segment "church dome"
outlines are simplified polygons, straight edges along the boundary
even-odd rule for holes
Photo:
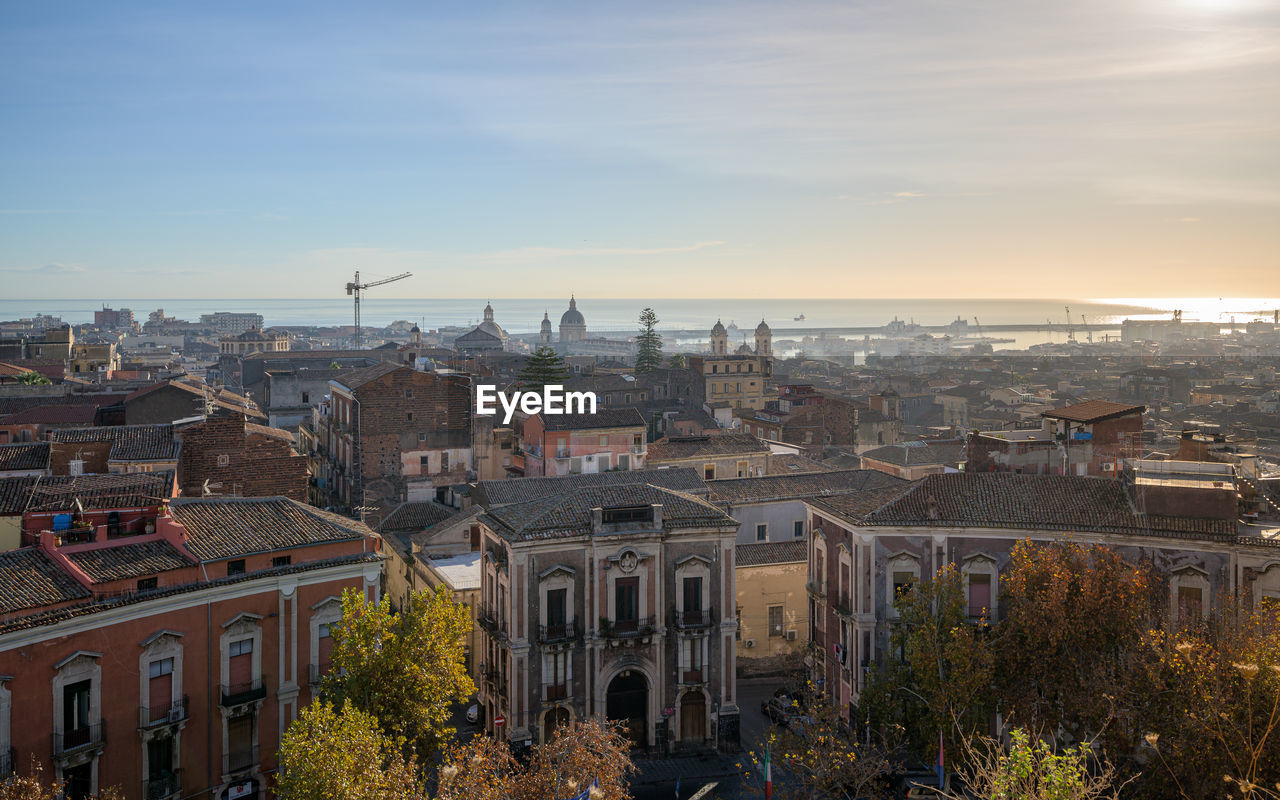
[[[419,326],[415,324],[411,327],[410,332],[411,333],[419,333],[421,332]]]
[[[757,326],[756,331],[757,334],[767,334],[771,332],[771,330],[762,317],[761,323]]]
[[[577,310],[576,303],[576,299],[571,296],[570,306],[562,316],[560,322],[560,326],[572,325],[585,326],[585,317]]]
[[[727,331],[722,322],[718,319],[711,331],[713,335],[717,335],[726,334],[727,336]]]
[[[541,329],[544,331],[551,331],[551,323],[547,312],[544,312],[544,318],[541,323]]]

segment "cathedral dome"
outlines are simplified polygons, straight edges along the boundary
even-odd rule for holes
[[[580,326],[585,326],[585,317],[577,310],[576,303],[576,299],[571,296],[570,306],[562,316],[559,322],[561,326],[573,325]]]
[[[727,334],[727,331],[719,318],[716,323],[712,329],[712,334],[715,335]]]
[[[771,330],[764,320],[762,319],[761,323],[757,326],[756,331],[757,334],[766,334],[771,332]]]

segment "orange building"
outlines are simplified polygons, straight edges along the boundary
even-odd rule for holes
[[[381,571],[380,538],[360,523],[279,497],[186,499],[124,511],[106,522],[72,512],[53,516],[29,545],[0,554],[0,768],[26,773],[33,756],[66,785],[68,798],[79,798],[109,786],[119,786],[126,796],[158,800],[194,796],[227,800],[264,797],[282,731],[312,697],[316,681],[327,667],[330,625],[340,619],[340,595],[351,586],[376,599]]]

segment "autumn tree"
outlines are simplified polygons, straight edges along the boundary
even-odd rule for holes
[[[887,789],[893,766],[880,750],[867,747],[857,741],[834,707],[821,696],[816,697],[807,707],[797,709],[796,721],[787,727],[771,729],[760,746],[748,752],[747,757],[758,773],[763,773],[768,758],[773,784],[773,796],[779,800],[805,800],[809,798],[878,796]]]
[[[340,706],[348,702],[355,708],[377,719],[386,734],[423,760],[439,750],[455,731],[449,724],[451,708],[476,690],[464,663],[464,641],[472,625],[467,607],[454,602],[444,586],[412,592],[399,613],[392,613],[387,597],[376,603],[368,602],[360,592],[349,588],[342,596],[342,622],[330,628],[332,637],[331,670],[323,682],[324,695]]]
[[[1115,753],[1135,746],[1134,731],[1111,725],[1118,708],[1134,707],[1135,676],[1143,663],[1143,635],[1160,616],[1164,586],[1150,565],[1128,562],[1118,552],[1104,546],[1022,541],[1014,546],[1009,564],[1001,578],[1001,605],[1004,615],[996,640],[996,680],[1006,718],[1033,731],[1065,731],[1068,740],[1081,741],[1097,737]]]
[[[46,781],[44,777],[45,768],[42,762],[31,756],[27,776],[15,775],[0,779],[0,800],[63,800],[65,782],[58,780]],[[123,800],[123,793],[115,786],[103,789],[100,793],[87,797],[86,800]]]
[[[523,761],[514,758],[506,742],[482,736],[450,748],[438,773],[438,800],[544,800],[573,797],[586,790],[599,800],[629,800],[628,774],[634,769],[629,754],[629,743],[614,724],[592,718],[557,728],[551,741],[534,747],[528,759]]]
[[[1115,769],[1109,763],[1091,764],[1091,749],[1083,744],[1055,750],[1042,740],[1033,741],[1025,729],[1016,728],[1010,732],[1008,748],[995,738],[977,737],[964,743],[959,772],[966,790],[943,793],[950,800],[967,800],[973,797],[1013,800],[1112,800],[1120,795]]]
[[[890,661],[868,686],[862,712],[880,732],[886,746],[904,744],[917,754],[936,752],[940,734],[948,741],[947,754],[957,753],[962,741],[984,725],[992,710],[990,692],[993,676],[994,654],[987,638],[987,621],[970,619],[962,575],[953,563],[938,570],[932,580],[905,592],[894,601],[899,617],[891,633]]]
[[[1255,800],[1280,798],[1280,616],[1274,606],[1251,611],[1223,601],[1203,626],[1153,631],[1147,640],[1152,655],[1146,684],[1138,687],[1145,701],[1133,714],[1139,718],[1148,752],[1143,787],[1147,796],[1217,797],[1226,796]]]
[[[639,331],[636,338],[637,352],[635,367],[635,373],[640,374],[650,372],[662,366],[662,336],[656,329],[659,319],[652,308],[644,308],[640,314],[639,319]]]
[[[324,701],[315,702],[303,708],[297,719],[286,729],[280,744],[276,795],[283,800],[356,800],[425,800],[412,759],[406,760],[393,740],[385,734],[374,717],[355,708],[348,699],[339,709]]]
[[[528,357],[518,377],[520,384],[523,388],[539,390],[548,385],[561,385],[570,376],[564,361],[551,347],[541,346]]]

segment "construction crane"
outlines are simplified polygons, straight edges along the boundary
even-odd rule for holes
[[[1067,318],[1067,341],[1073,343],[1076,341],[1075,336],[1075,331],[1071,319],[1070,306],[1065,307]]]
[[[1088,342],[1092,345],[1093,341],[1092,330],[1088,328],[1088,323],[1086,315],[1081,314],[1082,324],[1087,333]]]
[[[975,315],[974,321],[978,337],[981,338],[983,337],[981,326],[979,319]]]
[[[362,340],[360,312],[361,292],[366,289],[411,277],[412,273],[404,273],[391,277],[366,283],[361,283],[359,270],[354,272],[354,280],[346,284],[346,293],[354,297],[354,322],[355,326],[353,339],[354,349],[360,349]]]

